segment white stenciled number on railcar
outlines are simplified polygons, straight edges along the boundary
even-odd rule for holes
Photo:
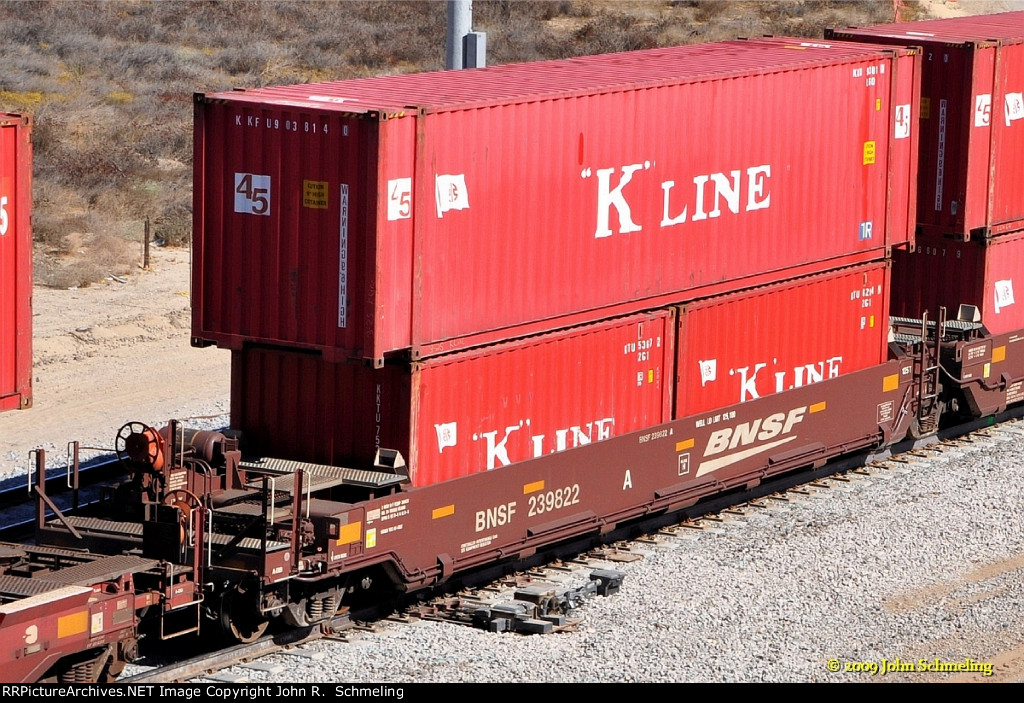
[[[0,236],[6,235],[9,225],[9,218],[7,210],[8,198],[5,196],[0,196]]]
[[[35,625],[30,625],[25,629],[25,633],[23,637],[24,641],[26,645],[31,645],[36,643],[38,639],[38,627]]]
[[[578,483],[555,490],[529,496],[529,509],[528,516],[533,516],[561,509],[579,503],[580,488]]]
[[[240,213],[269,216],[271,207],[271,177],[267,175],[260,175],[249,173],[234,173],[234,211]]]

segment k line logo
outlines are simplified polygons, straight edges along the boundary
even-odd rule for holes
[[[461,210],[470,208],[464,174],[438,174],[435,178],[435,189],[437,212],[439,219],[446,212],[453,210]]]
[[[658,225],[662,228],[720,217],[726,212],[736,215],[741,213],[770,208],[771,203],[770,180],[772,173],[771,164],[762,164],[742,169],[735,169],[728,172],[702,174],[692,177],[692,187],[667,180],[661,182],[663,218]],[[596,177],[597,191],[597,222],[594,238],[612,237],[611,212],[614,207],[618,221],[618,234],[642,231],[643,225],[634,221],[632,208],[627,196],[626,187],[644,172],[654,170],[657,163],[650,161],[625,165],[620,168],[584,169],[581,173],[582,178]],[[620,172],[617,181],[613,186],[613,180],[616,170]]]

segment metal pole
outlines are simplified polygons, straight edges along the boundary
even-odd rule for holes
[[[448,70],[465,68],[463,54],[463,37],[471,31],[472,23],[472,0],[448,0],[447,7],[446,57],[445,64]]]
[[[143,263],[143,268],[148,271],[150,267],[150,219],[147,217],[145,221],[144,234],[144,250],[143,254],[144,258]]]

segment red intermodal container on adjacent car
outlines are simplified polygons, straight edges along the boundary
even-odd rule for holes
[[[827,33],[830,39],[841,38],[923,48],[918,207],[918,219],[923,232],[936,235],[949,234],[963,237],[996,235],[1024,228],[1024,137],[1024,12],[1005,13],[831,30]]]
[[[678,316],[678,351],[675,417],[686,417],[839,376],[883,363],[888,357],[890,278],[890,263],[882,261],[696,302],[681,307]]]
[[[1024,295],[1024,231],[997,237],[988,241],[955,242],[942,237],[919,237],[916,253],[900,252],[893,258],[893,314],[917,318],[927,311],[930,319],[935,320],[940,306],[946,308],[948,319],[956,319],[960,304],[976,306],[984,324],[994,335],[1024,328],[1024,299],[1017,301],[1015,296]]]
[[[918,52],[857,44],[772,39],[715,43],[528,64],[197,95],[195,102],[193,342],[240,349],[248,342],[319,350],[327,360],[382,359],[398,351],[422,358],[882,258],[911,237],[915,197]]]
[[[244,451],[285,459],[363,468],[371,468],[377,448],[398,449],[407,461],[413,485],[422,486],[599,441],[671,420],[674,346],[674,314],[670,311],[637,315],[411,363],[389,362],[377,370],[359,362],[331,363],[312,353],[251,348],[232,353],[231,427],[242,431]]]
[[[31,311],[32,285],[31,181],[32,172],[31,121],[27,116],[0,113],[0,410],[30,407],[32,400],[32,315]]]

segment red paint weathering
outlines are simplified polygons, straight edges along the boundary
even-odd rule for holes
[[[32,334],[31,304],[32,288],[31,180],[32,171],[31,120],[24,116],[0,113],[0,410],[30,407],[32,400],[31,380],[32,358],[31,338]]]
[[[925,233],[967,236],[998,234],[1024,228],[1024,160],[1018,156],[1024,151],[1024,11],[996,14],[832,30],[829,36],[905,46],[923,46],[918,218]]]
[[[462,71],[396,76],[196,96],[194,281],[194,341],[238,349],[251,342],[320,350],[329,360],[374,359],[405,350],[424,356],[559,328],[877,259],[909,239],[913,220],[919,55],[909,49],[772,39],[717,43]]]
[[[560,451],[667,422],[670,418],[674,355],[672,313],[663,310],[431,359],[420,363],[389,363],[377,370],[358,362],[330,363],[312,354],[252,348],[232,354],[232,428],[242,430],[246,451],[304,461],[363,467],[371,465],[378,447],[400,450],[410,466],[412,485],[422,486]]]
[[[678,318],[678,353],[675,417],[694,415],[878,365],[888,358],[888,319],[890,267],[888,261],[870,264],[702,301],[681,307]]]

